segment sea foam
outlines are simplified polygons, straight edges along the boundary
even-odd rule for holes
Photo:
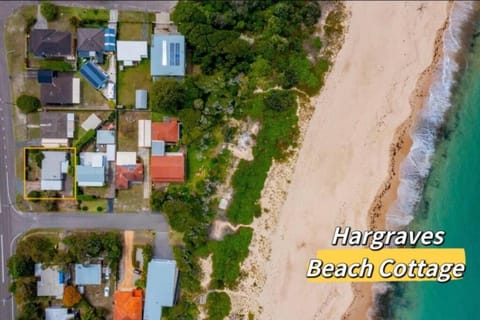
[[[474,10],[473,2],[454,2],[450,13],[448,26],[443,35],[443,54],[424,105],[417,117],[411,132],[412,144],[410,151],[401,165],[400,172],[400,182],[397,191],[397,198],[387,213],[386,219],[387,229],[399,229],[405,227],[413,220],[415,209],[421,198],[425,181],[430,171],[432,157],[435,151],[435,146],[439,130],[445,119],[445,114],[451,106],[451,99],[452,91],[460,66],[457,59],[463,48],[464,27],[471,18]],[[372,287],[372,294],[375,302],[368,314],[369,319],[387,316],[391,307],[387,305],[379,305],[386,303],[385,299],[390,291],[395,290],[393,285],[386,283],[374,283]]]
[[[456,58],[463,48],[462,39],[465,24],[471,17],[473,10],[473,2],[455,2],[451,10],[448,26],[443,35],[443,55],[437,69],[427,98],[415,121],[411,132],[412,144],[410,151],[402,163],[400,169],[399,185],[397,191],[397,199],[392,205],[387,213],[386,220],[387,228],[394,229],[405,227],[413,220],[414,211],[421,198],[425,181],[430,171],[432,157],[434,153],[438,132],[445,119],[445,114],[451,106],[451,95],[457,74],[460,68]]]

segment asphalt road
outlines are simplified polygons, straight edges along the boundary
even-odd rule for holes
[[[168,241],[168,226],[162,214],[153,213],[115,214],[87,214],[81,213],[73,214],[51,213],[24,213],[17,210],[12,201],[16,196],[15,159],[15,141],[13,133],[13,123],[9,76],[7,65],[4,38],[4,25],[9,15],[16,9],[24,5],[37,4],[39,1],[0,1],[0,44],[4,48],[0,48],[0,270],[0,320],[6,320],[15,319],[15,304],[8,290],[10,279],[6,264],[9,257],[14,253],[16,240],[23,234],[29,230],[40,228],[91,229],[117,229],[126,230],[153,229],[156,235],[155,244],[155,257],[171,257],[172,253]],[[57,3],[63,5],[112,9],[150,11],[171,11],[176,1],[71,1],[58,1]]]

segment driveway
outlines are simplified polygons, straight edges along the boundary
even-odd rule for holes
[[[41,13],[40,6],[41,5],[37,5],[37,13],[36,20],[37,20],[33,28],[36,29],[48,29],[48,23],[47,21]]]

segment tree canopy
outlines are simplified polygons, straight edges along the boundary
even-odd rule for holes
[[[43,2],[41,5],[41,13],[45,18],[48,22],[50,22],[56,20],[58,16],[59,10],[59,8],[54,4],[50,2]]]
[[[74,286],[70,285],[64,288],[63,297],[63,305],[69,308],[74,306],[75,305],[81,300],[81,296],[80,294]]]
[[[170,114],[175,114],[184,107],[184,103],[185,95],[184,88],[181,83],[174,79],[168,78],[161,78],[153,83],[151,90],[150,89],[151,98],[150,98],[152,110],[155,111]]]
[[[26,95],[22,95],[17,98],[16,103],[17,107],[25,114],[34,112],[38,110],[40,108],[41,104],[39,99],[33,96]]]

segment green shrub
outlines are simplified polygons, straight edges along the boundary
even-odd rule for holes
[[[34,261],[30,257],[23,255],[15,254],[9,259],[7,264],[9,272],[13,279],[16,279],[21,277],[32,276],[34,275]]]
[[[264,95],[264,105],[268,108],[278,111],[283,111],[295,104],[295,96],[291,92],[282,90],[271,90]]]
[[[40,107],[41,105],[40,101],[37,97],[26,95],[22,95],[17,98],[16,103],[17,107],[25,114],[30,113],[37,111]]]
[[[221,242],[213,241],[209,244],[210,248],[213,253],[212,264],[213,269],[212,276],[214,287],[221,288],[225,286],[231,288],[237,283],[240,272],[240,265],[248,255],[249,251],[249,247],[252,237],[252,228],[240,227],[237,232],[231,235],[227,235]]]
[[[78,152],[79,152],[89,143],[95,139],[96,131],[95,129],[90,129],[76,142],[74,146],[76,147],[77,151]]]
[[[43,2],[40,9],[42,14],[48,22],[50,22],[56,20],[58,16],[59,10],[59,8],[55,5],[53,3],[47,2]]]
[[[222,320],[227,317],[231,310],[231,303],[230,298],[228,294],[224,292],[210,292],[207,297],[207,302],[208,314],[209,320]]]
[[[295,143],[298,132],[296,109],[296,105],[293,94],[286,92],[290,95],[285,95],[285,101],[294,102],[288,107],[284,104],[285,109],[281,111],[273,110],[270,105],[269,109],[260,102],[255,108],[259,108],[254,113],[262,114],[263,125],[258,134],[256,140],[256,145],[253,149],[254,159],[251,161],[241,160],[237,169],[232,178],[232,184],[234,188],[234,196],[230,205],[227,211],[227,215],[231,221],[235,223],[250,224],[253,220],[254,216],[259,216],[262,211],[258,202],[269,170],[273,159],[281,161],[285,158],[287,149]]]

